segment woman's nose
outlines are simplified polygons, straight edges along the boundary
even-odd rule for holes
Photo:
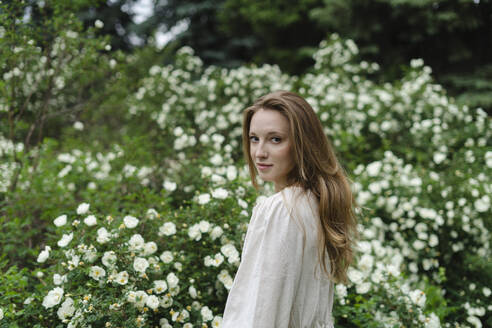
[[[264,158],[268,155],[267,154],[265,147],[263,143],[260,143],[257,147],[256,152],[256,156],[259,158]]]

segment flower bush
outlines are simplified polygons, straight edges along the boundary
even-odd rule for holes
[[[97,108],[87,110],[78,124],[67,126],[56,140],[47,138],[33,149],[18,140],[0,137],[2,171],[0,224],[6,229],[1,238],[3,252],[1,292],[13,287],[16,280],[22,281],[8,297],[0,299],[0,327],[33,325],[37,327],[219,327],[225,301],[240,260],[242,244],[250,214],[257,195],[250,184],[241,151],[241,111],[258,96],[277,89],[289,89],[304,95],[318,114],[352,181],[357,201],[360,234],[357,263],[349,270],[349,285],[337,285],[334,312],[337,325],[345,327],[484,327],[492,324],[489,278],[492,274],[490,255],[491,230],[492,122],[482,110],[457,106],[441,87],[433,83],[430,68],[418,59],[412,61],[400,80],[379,84],[370,80],[379,65],[358,60],[357,45],[334,35],[320,44],[312,70],[301,76],[287,76],[275,65],[247,66],[231,69],[204,66],[188,46],[177,51],[173,65],[151,65],[146,75],[127,90],[124,101],[102,106],[99,114],[118,120],[122,136],[117,144],[91,121]],[[87,142],[87,135],[101,136],[101,140]],[[8,192],[13,178],[17,179],[15,190]],[[128,56],[127,65],[135,65],[135,58]],[[36,164],[30,160],[35,153],[40,156]],[[0,95],[0,105],[11,100]],[[273,192],[266,184],[263,193]],[[16,262],[28,267],[18,270]],[[130,74],[122,67],[119,75]],[[23,220],[31,220],[26,229]],[[2,67],[2,74],[12,71]]]

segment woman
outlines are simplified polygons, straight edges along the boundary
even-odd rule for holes
[[[254,207],[244,244],[241,262],[228,297],[221,328],[333,328],[332,308],[335,282],[347,282],[347,269],[353,258],[352,249],[356,233],[356,221],[353,211],[353,199],[347,177],[337,160],[333,149],[324,133],[320,122],[310,105],[301,97],[291,92],[277,91],[260,98],[243,113],[243,148],[253,184],[257,190],[256,173],[265,181],[273,182],[276,193],[260,202]]]

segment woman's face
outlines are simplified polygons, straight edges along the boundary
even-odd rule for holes
[[[287,118],[275,110],[271,110],[259,109],[253,116],[250,123],[249,139],[250,141],[250,154],[251,158],[254,163],[260,177],[265,181],[273,182],[275,187],[275,191],[278,192],[287,185],[287,175],[295,165],[292,152],[292,141],[289,137],[289,126]]]

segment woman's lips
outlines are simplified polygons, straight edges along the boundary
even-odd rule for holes
[[[268,164],[258,164],[257,162],[257,168],[260,170],[266,170],[272,166],[274,165]]]

